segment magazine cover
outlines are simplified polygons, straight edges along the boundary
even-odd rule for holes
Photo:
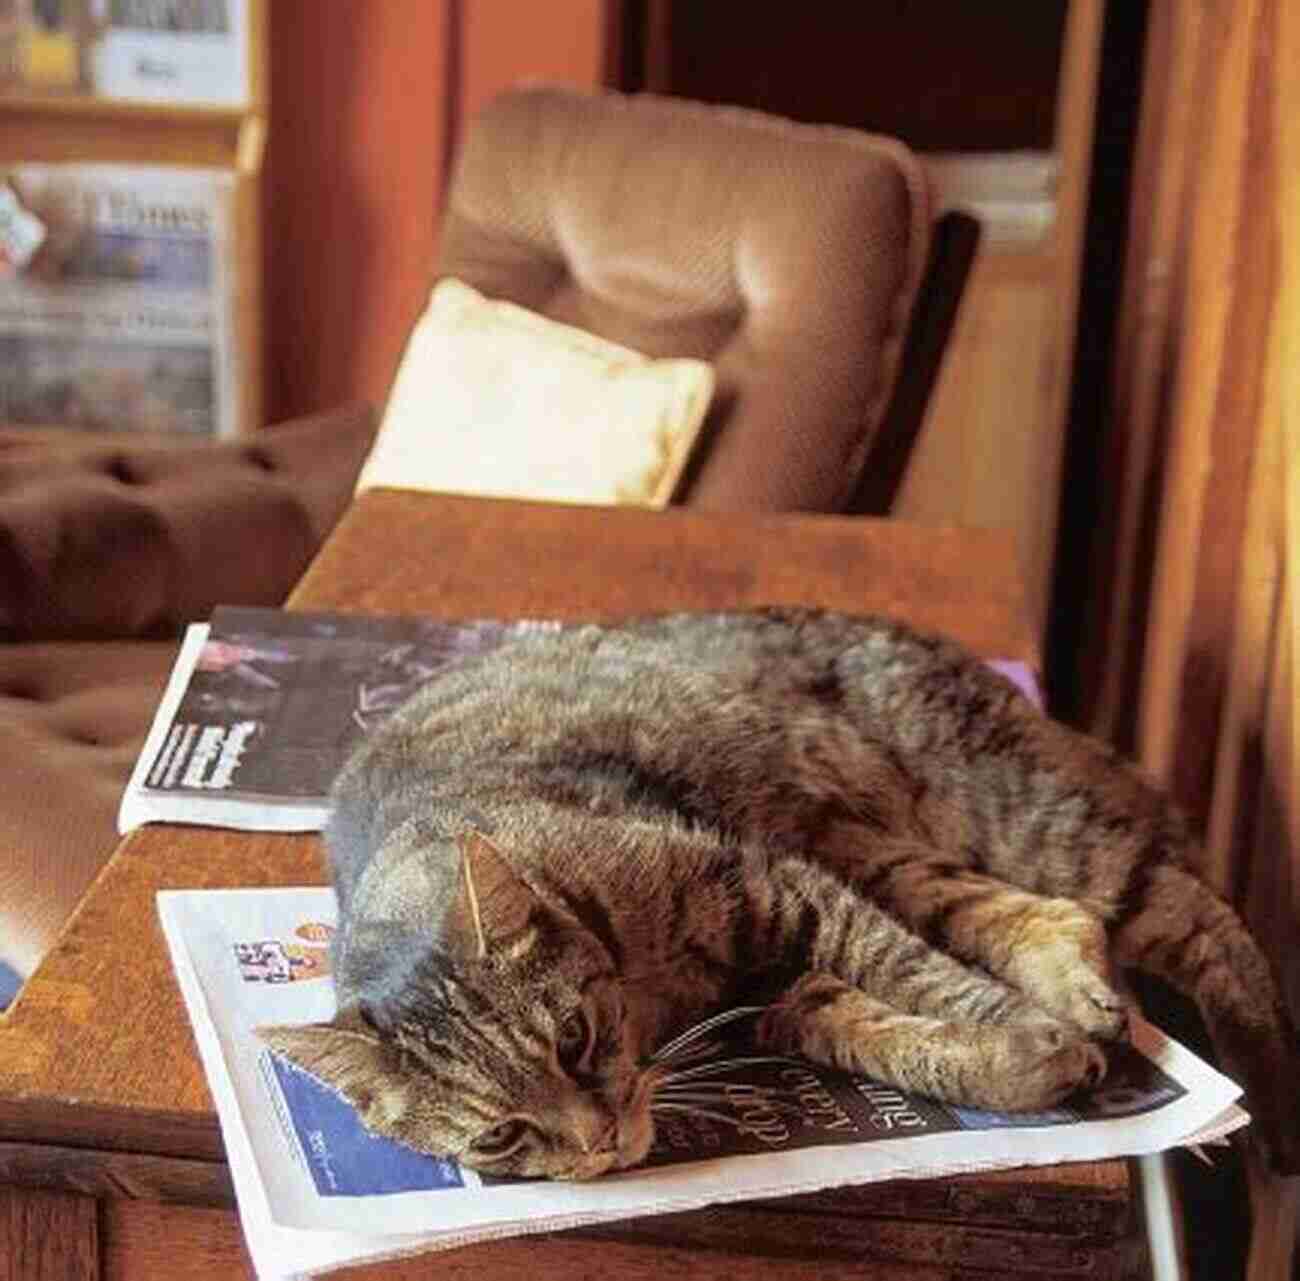
[[[234,285],[231,247],[234,176],[220,171],[154,167],[21,164],[3,172],[6,225],[26,227],[27,255],[6,254],[15,269],[0,273],[0,417],[11,423],[229,436],[237,432],[239,366],[234,331]]]
[[[297,1275],[352,1261],[464,1244],[470,1241],[894,1178],[914,1178],[996,1167],[1135,1155],[1220,1137],[1246,1122],[1235,1085],[1149,1025],[1136,1023],[1133,1046],[1116,1051],[1107,1080],[1097,1089],[1047,1113],[1010,1116],[943,1105],[807,1062],[756,1053],[749,1037],[756,1009],[729,1010],[665,1043],[655,1057],[670,1069],[657,1096],[655,1147],[642,1167],[584,1183],[484,1179],[449,1159],[417,1152],[364,1131],[350,1106],[307,1074],[270,1052],[253,1032],[259,1024],[326,1020],[335,1012],[328,949],[337,914],[331,889],[167,891],[158,895],[160,917],[219,1115],[250,1250],[263,1278]]]
[[[147,821],[221,825],[250,830],[311,831],[324,826],[330,784],[357,741],[447,663],[486,652],[514,637],[561,627],[556,621],[442,620],[218,607],[209,624],[191,625],[119,810],[119,829],[124,833]],[[991,663],[1037,700],[1035,675],[1023,663]]]

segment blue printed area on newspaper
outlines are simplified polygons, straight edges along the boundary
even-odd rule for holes
[[[1109,1047],[1107,1073],[1104,1082],[1094,1090],[1073,1100],[1073,1105],[1039,1113],[1004,1114],[976,1109],[952,1107],[951,1111],[965,1128],[979,1130],[1067,1124],[1082,1120],[1101,1120],[1111,1117],[1132,1116],[1152,1111],[1186,1094],[1186,1090],[1138,1052],[1126,1044]]]
[[[359,1196],[463,1188],[464,1184],[457,1162],[420,1153],[391,1141],[376,1137],[364,1130],[354,1109],[337,1094],[281,1057],[266,1052],[300,1147],[319,1196]]]

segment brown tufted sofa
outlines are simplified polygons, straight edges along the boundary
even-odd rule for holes
[[[688,355],[713,360],[719,383],[699,463],[688,473],[684,501],[717,509],[887,512],[974,246],[924,275],[933,232],[929,186],[918,162],[895,141],[681,101],[536,87],[509,92],[486,107],[460,146],[442,223],[438,272],[653,355]],[[18,429],[0,433],[0,959],[28,972],[115,843],[115,808],[171,661],[177,631],[218,603],[279,604],[347,502],[374,428],[368,410],[351,408],[228,444],[152,442]],[[436,448],[436,408],[431,414],[430,448]]]
[[[375,426],[372,411],[358,406],[265,430],[247,441],[216,444],[23,428],[0,429],[0,959],[24,974],[32,967],[113,846],[117,803],[175,652],[175,636],[186,622],[205,617],[216,603],[280,604],[346,505]]]

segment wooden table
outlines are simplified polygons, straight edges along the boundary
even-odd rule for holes
[[[219,1130],[155,918],[155,893],[159,888],[315,884],[325,880],[319,838],[153,826],[124,840],[0,1028],[0,1278],[243,1278],[251,1273],[239,1234]],[[1009,539],[995,534],[845,518],[733,515],[562,507],[373,491],[352,507],[293,596],[292,607],[463,616],[606,617],[669,609],[793,603],[889,612],[955,635],[988,656],[1035,659]],[[834,1278],[865,1275],[852,1207],[815,1220],[789,1202],[643,1221],[599,1234],[568,1234],[481,1245],[388,1268],[355,1269],[345,1275],[407,1277],[625,1277]],[[1087,1235],[1101,1226],[1072,1212],[1080,1204],[1126,1212],[1130,1187],[1124,1162],[1107,1162],[1018,1175],[935,1181],[927,1187],[955,1213],[1005,1178],[1017,1197],[1003,1240],[939,1235],[922,1251],[929,1263],[871,1262],[871,1277],[944,1281],[980,1247],[992,1255],[1015,1246],[1016,1219],[1059,1215]],[[876,1189],[867,1200],[888,1209],[889,1189]],[[1056,1275],[1105,1275],[1062,1267]]]

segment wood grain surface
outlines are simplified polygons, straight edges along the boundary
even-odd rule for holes
[[[341,1270],[328,1274],[339,1281],[576,1281],[772,1281],[1009,1281],[1058,1281],[1072,1273],[1038,1269],[985,1268],[948,1260],[941,1230],[932,1228],[932,1260],[920,1263],[874,1256],[866,1250],[853,1259],[818,1254],[814,1240],[804,1237],[804,1257],[796,1257],[789,1246],[780,1256],[763,1255],[746,1246],[701,1247],[611,1239],[599,1240],[573,1233],[553,1234],[495,1242]],[[105,1205],[102,1281],[138,1281],[181,1276],[176,1260],[187,1259],[185,1274],[207,1281],[247,1281],[254,1274],[234,1216],[216,1211],[160,1206],[145,1202],[119,1201]],[[1100,1281],[1126,1281],[1137,1274],[1128,1269],[1124,1247],[1113,1245],[1082,1274]]]
[[[0,1281],[100,1281],[100,1264],[97,1207],[95,1200],[72,1193],[18,1188],[0,1188]]]

